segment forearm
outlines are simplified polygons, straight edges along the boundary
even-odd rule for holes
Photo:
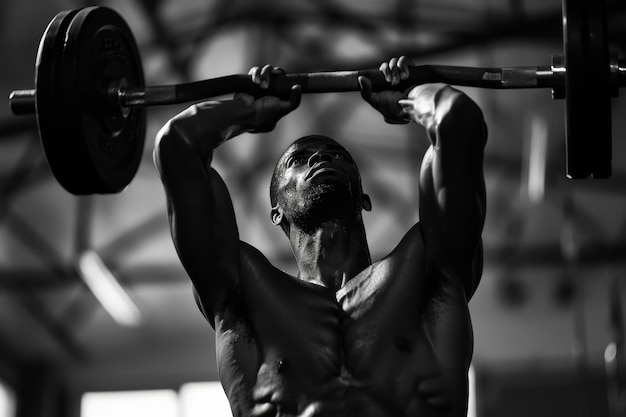
[[[408,94],[411,110],[407,113],[410,119],[424,127],[433,146],[438,149],[443,147],[450,148],[453,154],[457,154],[461,157],[467,156],[467,151],[473,150],[481,153],[486,143],[486,128],[482,112],[478,105],[463,93],[445,84],[424,84],[412,88]]]
[[[226,141],[243,133],[251,130],[251,117],[254,113],[254,107],[242,100],[230,100],[199,103],[191,106],[168,121],[158,133],[155,144],[155,160],[158,169],[160,160],[169,156],[178,158],[182,155],[171,155],[179,152],[186,154],[190,151],[200,158],[204,166],[208,166],[212,158],[213,150]]]
[[[420,215],[430,241],[442,246],[441,258],[459,261],[465,265],[469,265],[479,243],[485,216],[485,189],[483,169],[484,149],[487,138],[487,131],[482,112],[476,103],[460,91],[443,84],[433,84],[416,87],[409,92],[409,100],[413,100],[413,111],[409,114],[414,121],[424,126],[432,145],[424,157],[420,178]]]

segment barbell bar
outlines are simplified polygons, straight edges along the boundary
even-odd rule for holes
[[[258,96],[269,95],[287,97],[292,86],[299,83],[304,94],[359,91],[358,77],[365,76],[371,80],[374,91],[392,89],[403,91],[416,84],[439,82],[460,86],[494,89],[522,89],[551,88],[554,99],[566,99],[566,175],[570,178],[605,178],[611,176],[611,97],[616,97],[626,84],[626,62],[609,51],[606,24],[606,7],[603,0],[563,0],[563,26],[564,54],[554,54],[550,65],[519,67],[485,68],[436,65],[410,66],[408,79],[392,87],[379,70],[318,72],[274,75],[268,89],[262,89],[247,75],[239,74],[175,85],[145,86],[139,52],[129,27],[120,15],[107,7],[91,7],[61,12],[50,22],[40,41],[36,62],[35,89],[15,91],[8,97],[13,114],[36,114],[40,136],[49,165],[60,184],[73,194],[102,194],[119,192],[129,184],[138,169],[145,140],[145,107],[195,102],[236,92]]]
[[[565,68],[551,66],[535,67],[486,68],[436,65],[421,65],[409,67],[409,77],[397,86],[391,87],[379,70],[344,71],[334,71],[310,73],[293,73],[273,75],[269,87],[263,89],[251,81],[251,76],[239,74],[174,85],[135,87],[113,87],[101,93],[110,105],[122,108],[170,105],[192,102],[237,92],[258,96],[270,95],[280,97],[288,97],[291,87],[297,84],[301,85],[303,94],[359,91],[358,77],[365,76],[371,80],[374,92],[389,89],[401,91],[414,85],[435,82],[444,82],[459,86],[477,87],[489,89],[517,89],[544,88],[563,89],[565,85]],[[11,111],[16,115],[36,114],[36,89],[12,91],[10,98]]]

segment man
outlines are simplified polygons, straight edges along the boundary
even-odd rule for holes
[[[467,374],[473,350],[471,323],[467,304],[479,281],[482,268],[481,234],[485,215],[485,193],[482,163],[487,131],[480,108],[464,94],[444,84],[416,86],[404,94],[392,91],[373,93],[368,79],[360,78],[362,96],[391,123],[418,122],[425,127],[432,144],[423,159],[419,184],[419,219],[387,257],[371,263],[361,212],[372,209],[370,199],[362,190],[358,169],[346,149],[334,140],[321,136],[304,137],[290,146],[277,163],[271,183],[271,221],[282,228],[291,244],[300,273],[295,278],[274,267],[258,250],[239,240],[232,204],[226,186],[210,164],[214,149],[242,132],[271,131],[279,119],[299,106],[300,88],[295,85],[288,100],[237,95],[233,100],[196,104],[170,120],[158,134],[154,159],[166,191],[173,240],[180,258],[193,283],[198,306],[216,332],[217,370],[235,416],[335,416],[340,417],[465,416],[467,408]],[[408,60],[404,57],[380,65],[385,77],[393,85],[408,77]],[[266,88],[274,68],[268,66],[251,70],[252,80]]]

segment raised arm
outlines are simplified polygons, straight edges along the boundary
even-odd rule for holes
[[[423,158],[420,177],[419,198],[420,227],[423,232],[430,263],[444,272],[453,274],[463,281],[467,298],[471,297],[477,284],[482,266],[482,246],[481,237],[485,216],[485,188],[483,172],[483,152],[487,137],[487,131],[482,112],[478,105],[462,92],[444,84],[426,84],[413,87],[404,94],[392,91],[373,93],[366,78],[360,81],[363,97],[382,114],[388,123],[408,123],[412,121],[424,126],[431,145]],[[408,77],[408,60],[403,57],[382,64],[380,69],[392,85]]]
[[[165,190],[172,238],[179,257],[194,286],[197,300],[205,316],[212,325],[216,313],[239,283],[239,263],[241,246],[230,195],[222,179],[211,166],[214,149],[224,142],[244,132],[271,131],[278,120],[298,106],[300,97],[298,88],[294,88],[291,100],[283,101],[273,97],[266,97],[256,100],[249,96],[238,96],[232,100],[202,103],[191,106],[167,122],[157,135],[154,151],[154,161]]]
[[[424,156],[420,172],[419,202],[420,223],[425,236],[427,250],[431,255],[431,261],[462,279],[468,299],[473,294],[479,278],[477,269],[482,269],[482,247],[481,236],[485,218],[486,197],[483,170],[484,148],[487,138],[487,131],[482,112],[475,102],[458,90],[443,84],[431,84],[414,87],[408,94],[408,98],[400,102],[411,119],[425,127],[431,145]]]

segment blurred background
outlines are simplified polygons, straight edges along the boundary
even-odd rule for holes
[[[158,128],[187,105],[149,108],[145,153],[138,173],[128,188],[120,194],[78,197],[69,194],[54,180],[43,156],[34,116],[13,117],[7,104],[0,107],[0,417],[187,416],[227,416],[218,410],[223,401],[216,369],[213,331],[196,308],[189,281],[176,256],[169,234],[164,195],[150,157]],[[616,416],[624,410],[625,373],[612,365],[626,357],[623,350],[624,312],[619,308],[626,298],[626,100],[613,98],[613,176],[605,180],[569,180],[565,178],[564,102],[552,99],[549,89],[508,91],[461,88],[483,108],[490,133],[485,162],[488,203],[484,233],[485,267],[482,282],[470,303],[475,335],[472,414],[482,416]],[[416,63],[473,66],[517,66],[550,65],[551,54],[563,52],[560,0],[263,0],[162,0],[70,1],[3,0],[0,4],[0,96],[7,98],[11,90],[34,87],[34,63],[38,42],[48,22],[61,10],[97,5],[113,7],[129,22],[141,52],[147,85],[171,84],[245,72],[252,66],[272,63],[292,72],[373,69],[392,56],[409,55]],[[243,136],[219,148],[214,161],[232,193],[242,239],[260,248],[279,268],[294,271],[287,239],[269,220],[269,179],[276,160],[293,139],[313,132],[335,137],[351,151],[361,168],[365,191],[371,195],[374,209],[364,217],[373,259],[384,257],[417,219],[417,187],[420,162],[428,141],[419,126],[388,125],[355,93],[304,95],[300,108],[267,134]],[[116,307],[94,294],[78,261],[94,261],[96,269],[109,271],[125,304]],[[626,3],[608,0],[610,47],[624,57],[626,44]]]

